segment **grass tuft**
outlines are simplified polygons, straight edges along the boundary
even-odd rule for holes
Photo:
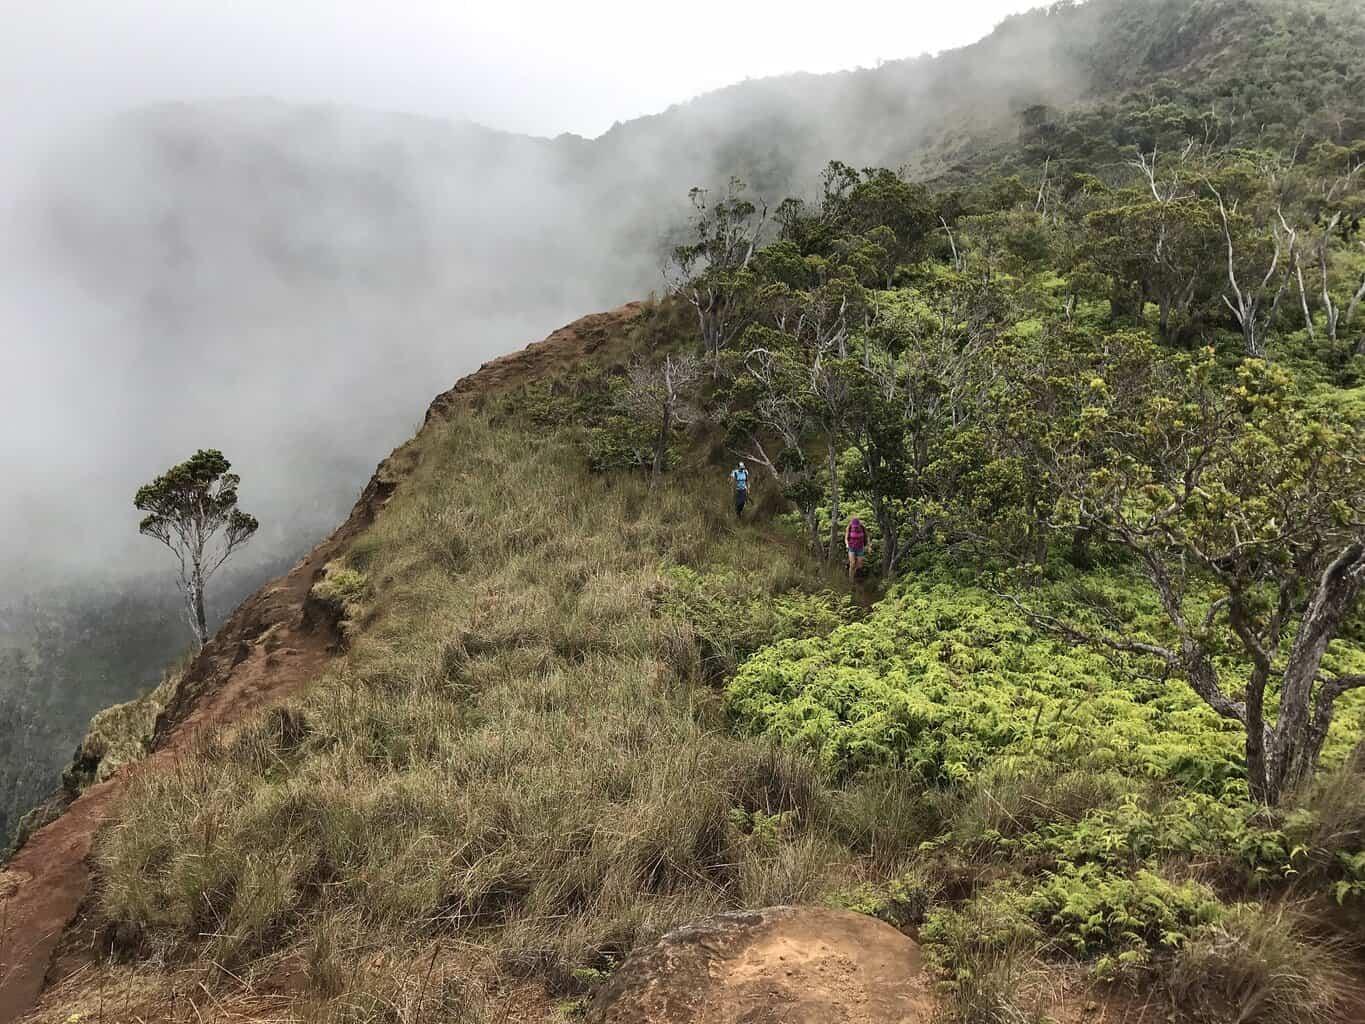
[[[1235,910],[1184,945],[1171,969],[1167,980],[1173,1004],[1193,1020],[1215,1024],[1324,1024],[1342,1019],[1346,981],[1342,951],[1336,946],[1306,939],[1295,916],[1283,907],[1263,908],[1248,905]]]

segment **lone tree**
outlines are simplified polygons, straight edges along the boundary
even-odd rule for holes
[[[200,450],[193,456],[137,490],[134,500],[135,507],[146,514],[139,526],[140,532],[161,542],[175,555],[179,566],[179,585],[185,600],[190,623],[201,648],[208,640],[205,610],[205,586],[215,571],[254,535],[259,525],[256,518],[237,509],[239,477],[229,472],[231,465],[219,450]]]
[[[1033,381],[1031,407],[1046,433],[1040,440],[1041,467],[1060,495],[1051,525],[1068,533],[1080,528],[1129,552],[1154,589],[1173,635],[1169,643],[1134,634],[1117,625],[1101,633],[1034,613],[1035,620],[1075,640],[1157,659],[1174,675],[1183,676],[1212,710],[1243,727],[1251,796],[1271,805],[1312,777],[1341,694],[1365,684],[1365,675],[1338,672],[1328,652],[1365,590],[1365,470],[1360,435],[1350,425],[1323,423],[1299,408],[1286,374],[1256,359],[1243,362],[1232,387],[1217,375],[1211,351],[1191,360],[1163,356],[1141,335],[1106,338],[1099,353],[1067,359]],[[1226,685],[1215,664],[1226,643],[1242,652],[1246,666],[1240,694]]]

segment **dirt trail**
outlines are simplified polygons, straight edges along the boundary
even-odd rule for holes
[[[37,831],[0,872],[0,1024],[17,1020],[37,1004],[59,943],[87,899],[91,883],[89,857],[97,831],[114,812],[119,794],[139,772],[164,770],[191,747],[198,729],[239,721],[281,701],[313,679],[338,652],[335,621],[308,596],[327,563],[344,552],[354,537],[368,526],[416,462],[415,446],[410,441],[381,463],[346,521],[284,576],[269,583],[242,604],[190,665],[175,698],[158,719],[150,756],[83,792],[57,819]],[[567,367],[595,352],[639,314],[641,305],[633,302],[611,312],[588,316],[551,334],[546,340],[483,365],[432,402],[425,422],[443,419],[461,405]]]

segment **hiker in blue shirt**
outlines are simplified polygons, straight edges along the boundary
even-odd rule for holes
[[[745,464],[741,461],[736,469],[731,472],[730,476],[734,484],[734,497],[736,517],[740,519],[748,497],[748,483],[749,475]]]

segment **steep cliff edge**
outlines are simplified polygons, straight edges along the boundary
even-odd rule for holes
[[[309,595],[328,563],[343,554],[358,535],[369,526],[414,467],[417,458],[415,438],[382,461],[345,522],[282,577],[267,584],[242,604],[188,667],[173,699],[158,717],[149,756],[83,791],[57,818],[35,832],[0,872],[0,1023],[16,1020],[32,1008],[40,997],[64,933],[79,916],[92,884],[89,857],[97,830],[116,812],[117,799],[135,773],[170,770],[191,747],[200,729],[243,721],[313,681],[340,648],[334,615]],[[489,362],[432,401],[423,432],[461,406],[534,379],[552,368],[563,368],[592,353],[639,314],[641,305],[633,302],[611,312],[587,316],[527,348]]]

